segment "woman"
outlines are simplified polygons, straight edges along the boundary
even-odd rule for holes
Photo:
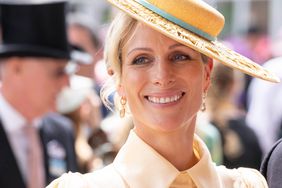
[[[219,63],[214,63],[214,66],[212,76],[212,83],[208,93],[207,100],[208,107],[207,110],[209,113],[211,123],[219,130],[222,143],[223,155],[223,162],[222,164],[228,168],[249,167],[259,169],[262,156],[262,152],[255,132],[247,126],[245,119],[245,112],[237,106],[236,101],[238,94],[243,88],[243,78],[241,73],[236,72],[232,69]]]
[[[211,42],[221,30],[224,22],[222,15],[200,0],[176,0],[172,1],[162,0],[155,1],[133,0],[110,0],[110,2],[124,11],[113,22],[108,34],[105,50],[105,59],[109,72],[115,80],[118,97],[116,97],[121,117],[130,110],[135,128],[131,132],[126,142],[119,152],[113,163],[101,170],[84,175],[69,173],[54,181],[49,187],[108,187],[121,188],[125,187],[136,188],[193,187],[214,187],[218,188],[227,187],[267,187],[265,180],[256,170],[241,168],[233,170],[229,170],[222,166],[217,168],[212,161],[205,145],[194,133],[197,113],[200,108],[205,109],[204,98],[210,84],[210,76],[213,65],[211,57],[215,57],[226,64],[240,69],[255,76],[274,81],[279,81],[265,70],[224,47],[216,42]],[[112,93],[112,88],[106,88],[102,94],[104,98]],[[199,25],[198,29],[195,29],[195,24]],[[176,24],[183,25],[183,28]],[[162,14],[162,18],[157,14]]]

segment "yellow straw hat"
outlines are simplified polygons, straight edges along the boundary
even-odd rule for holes
[[[229,49],[219,42],[215,41],[217,36],[221,31],[224,25],[224,18],[221,13],[201,0],[108,0],[109,2],[138,20],[146,24],[167,36],[191,48],[219,61],[220,62],[228,66],[239,70],[249,75],[273,82],[280,82],[279,78],[264,68],[245,57]]]

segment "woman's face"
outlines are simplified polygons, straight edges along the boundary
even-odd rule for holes
[[[143,24],[139,23],[136,28],[133,34],[124,46],[122,52],[122,66],[121,81],[119,90],[119,94],[126,97],[129,106],[131,111],[136,129],[149,130],[154,130],[168,132],[178,130],[188,125],[194,120],[201,105],[203,91],[208,89],[209,83],[209,78],[212,67],[212,60],[204,64],[200,53],[165,36]]]

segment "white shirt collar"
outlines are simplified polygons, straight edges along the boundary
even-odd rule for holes
[[[131,130],[128,139],[124,146],[122,147],[113,163],[115,167],[120,173],[124,178],[129,185],[129,187],[139,188],[143,187],[154,188],[164,188],[169,187],[174,180],[181,172],[176,169],[173,165],[159,154],[142,140]],[[197,135],[195,135],[194,142],[194,149],[199,153],[200,159],[198,163],[191,168],[187,170],[188,173],[193,180],[197,187],[221,187],[218,175],[217,175],[214,163],[212,161],[207,148]]]
[[[1,106],[0,110],[0,114],[1,120],[3,124],[5,130],[9,133],[20,130],[26,123],[26,121],[24,117],[17,111],[13,108],[11,104],[8,103],[8,102],[0,92],[0,106]]]

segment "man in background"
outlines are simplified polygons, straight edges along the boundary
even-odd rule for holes
[[[0,3],[1,13],[2,43],[0,46],[0,65],[2,85],[0,89],[0,182],[0,187],[25,188],[42,188],[51,181],[65,172],[70,171],[76,171],[77,167],[74,151],[72,129],[66,126],[40,127],[40,117],[54,108],[57,95],[64,86],[68,85],[69,79],[68,75],[70,70],[68,64],[70,58],[70,54],[66,31],[65,14],[65,8],[66,2],[60,1],[56,1],[32,4],[20,1],[9,4],[10,1]]]

